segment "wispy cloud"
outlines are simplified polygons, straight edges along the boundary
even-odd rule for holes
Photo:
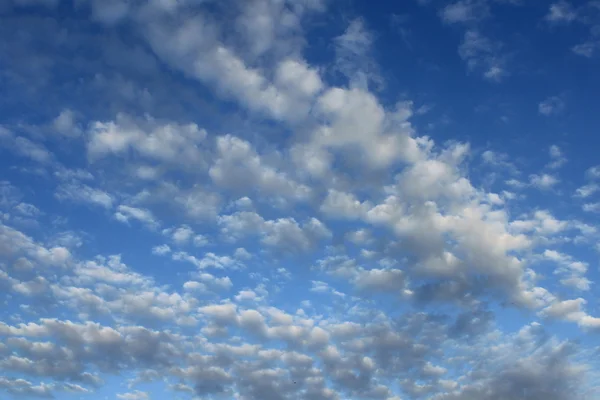
[[[551,96],[539,103],[538,108],[539,113],[545,116],[549,116],[559,114],[564,111],[566,106],[564,102],[561,97],[557,96]]]
[[[500,81],[509,74],[505,67],[505,60],[499,53],[500,44],[494,42],[490,39],[484,36],[478,30],[468,30],[465,34],[462,42],[459,48],[459,54],[463,60],[467,63],[467,67],[472,71],[482,71],[483,77],[491,81]]]
[[[553,23],[568,23],[572,22],[576,19],[577,15],[575,10],[569,2],[565,1],[560,1],[550,5],[547,15],[545,17],[546,20]]]
[[[463,23],[475,21],[480,21],[490,16],[490,11],[488,3],[486,1],[476,0],[461,0],[444,7],[440,12],[440,16],[443,21],[448,24]]]

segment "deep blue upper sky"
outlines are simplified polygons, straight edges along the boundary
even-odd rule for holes
[[[443,0],[370,1],[335,0],[0,0],[0,397],[80,399],[395,400],[583,400],[599,398],[600,309],[598,299],[600,236],[600,182],[598,94],[600,90],[600,2],[595,1]]]

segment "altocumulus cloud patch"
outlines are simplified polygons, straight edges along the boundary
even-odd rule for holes
[[[592,94],[600,89],[600,76],[591,72],[599,50],[600,9],[596,2],[532,4],[509,0],[381,2],[366,8],[362,1],[310,0],[194,1],[6,0],[0,3],[0,286],[0,397],[77,399],[400,400],[597,399],[600,395],[598,280],[600,177],[594,130],[600,122]]]

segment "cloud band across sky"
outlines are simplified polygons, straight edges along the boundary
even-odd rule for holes
[[[597,58],[600,9],[594,1],[581,6],[562,1],[544,5],[511,0],[409,1],[400,5],[382,4],[366,9],[363,1],[305,0],[199,1],[193,0],[4,0],[0,4],[0,154],[0,397],[145,400],[162,398],[264,400],[312,399],[555,400],[598,398],[600,313],[595,283],[598,279],[600,168],[590,132],[600,121],[590,110],[589,90],[600,87],[600,78],[589,70]],[[559,37],[551,48],[540,44]],[[568,69],[557,59],[570,58]]]

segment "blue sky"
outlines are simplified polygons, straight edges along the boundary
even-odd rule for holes
[[[368,2],[356,0],[1,0],[0,5],[0,361],[0,397],[80,399],[397,400],[597,399],[600,395],[599,335],[600,165],[597,140],[600,43],[600,5],[597,1],[417,0]]]

